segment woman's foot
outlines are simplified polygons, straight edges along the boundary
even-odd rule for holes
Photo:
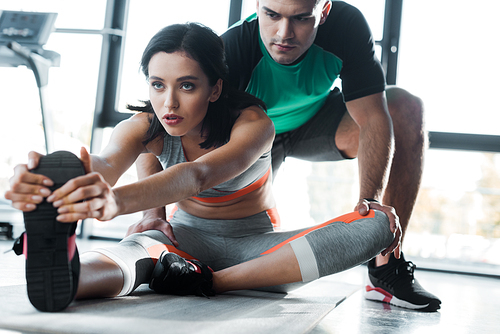
[[[41,311],[59,311],[67,307],[74,298],[77,290],[80,265],[78,253],[75,241],[75,233],[77,222],[69,223],[61,223],[56,220],[57,210],[52,204],[44,201],[33,211],[24,213],[24,219],[26,231],[23,237],[23,252],[26,257],[26,275],[28,295],[30,301],[34,307]],[[38,166],[30,172],[48,176],[55,184],[50,188],[52,192],[71,179],[86,173],[79,158],[70,152],[58,151],[41,158]]]
[[[212,269],[206,265],[196,260],[187,260],[174,253],[164,251],[160,256],[153,272],[151,281],[149,286],[156,292],[164,294],[185,295],[210,296],[214,296],[215,292],[212,288]]]

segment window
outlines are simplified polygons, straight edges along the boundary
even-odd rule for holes
[[[500,108],[496,100],[500,85],[496,79],[500,74],[500,65],[497,60],[500,48],[496,40],[500,25],[496,17],[497,4],[493,1],[481,0],[471,5],[467,1],[441,2],[425,1],[405,1],[403,6],[398,77],[398,85],[421,97],[425,103],[427,129],[431,131],[499,135]],[[499,275],[500,271],[500,223],[499,211],[500,201],[500,154],[454,150],[430,149],[427,154],[423,182],[405,242],[405,250],[413,256],[420,257],[426,266],[461,271],[473,271]],[[496,146],[500,152],[500,141]]]
[[[496,1],[480,0],[472,4],[464,0],[454,2],[423,0],[423,1],[404,1],[401,33],[398,84],[419,96],[425,101],[427,126],[430,131],[454,132],[499,135],[500,107],[496,100],[500,87],[500,83],[497,79],[500,75],[500,63],[497,58],[500,53],[500,44],[496,42],[497,33],[500,29],[500,22],[497,17],[498,7]]]
[[[421,264],[433,268],[437,267],[457,271],[469,271],[500,275],[500,196],[500,153],[468,152],[467,151],[432,149],[426,154],[426,164],[422,184],[404,245],[406,253],[421,260]]]

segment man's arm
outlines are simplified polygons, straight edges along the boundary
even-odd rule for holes
[[[386,186],[390,171],[394,147],[394,138],[392,121],[388,111],[385,93],[377,93],[353,100],[346,103],[348,112],[359,127],[359,136],[358,157],[360,192],[360,198],[355,209],[362,214],[370,208],[379,210],[387,214],[391,223],[391,230],[395,235],[395,239],[393,243],[382,252],[382,256],[388,254],[395,250],[401,242],[401,229],[398,216],[393,208],[382,204],[382,197]],[[366,198],[378,200],[381,204],[367,201]],[[400,258],[400,250],[396,250],[396,258]]]
[[[360,189],[360,199],[367,198],[372,198],[381,201],[383,193],[388,179],[394,147],[394,136],[393,132],[392,121],[388,111],[387,104],[384,93],[377,93],[371,95],[350,101],[346,103],[348,112],[359,127],[359,138],[358,157]]]

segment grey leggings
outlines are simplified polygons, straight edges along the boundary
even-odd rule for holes
[[[164,250],[174,252],[188,259],[196,259],[208,265],[216,271],[268,254],[289,243],[297,258],[300,268],[303,282],[275,287],[264,288],[263,290],[282,292],[289,291],[309,281],[354,267],[371,259],[392,243],[394,236],[390,230],[387,216],[381,212],[372,210],[368,216],[361,216],[356,213],[351,213],[312,227],[291,231],[275,232],[270,218],[265,211],[253,216],[235,220],[211,220],[198,218],[178,209],[170,221],[175,236],[180,245],[177,249],[161,231],[153,230],[131,235],[121,241],[118,245],[96,251],[109,257],[118,264],[124,273],[125,283],[120,295],[129,294],[140,284],[149,282],[155,261]]]

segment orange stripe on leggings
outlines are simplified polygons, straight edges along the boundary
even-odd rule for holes
[[[275,230],[279,230],[279,229],[281,226],[281,222],[279,214],[276,208],[273,208],[266,210],[266,212]]]
[[[261,187],[265,183],[269,176],[272,168],[269,168],[265,175],[260,178],[260,179],[244,188],[241,189],[232,194],[226,195],[219,197],[209,197],[205,198],[192,196],[192,198],[202,202],[209,203],[219,203],[228,201],[233,199],[238,198],[251,192]]]
[[[169,221],[173,218],[174,214],[178,209],[177,205],[173,204],[175,205],[173,206],[169,215],[167,219],[167,221]]]
[[[189,260],[192,259],[197,260],[197,259],[187,253],[184,252],[178,249],[171,245],[162,244],[158,244],[148,248],[147,250],[155,264],[163,251],[168,250],[166,251],[174,253],[184,258]]]
[[[286,240],[264,252],[260,255],[265,255],[273,252],[277,250],[286,244],[307,234],[315,230],[319,229],[328,225],[334,222],[339,222],[350,223],[357,220],[364,218],[372,218],[375,216],[375,212],[371,209],[368,214],[364,216],[360,215],[358,212],[354,212],[343,215],[333,219],[326,222],[312,227]]]

